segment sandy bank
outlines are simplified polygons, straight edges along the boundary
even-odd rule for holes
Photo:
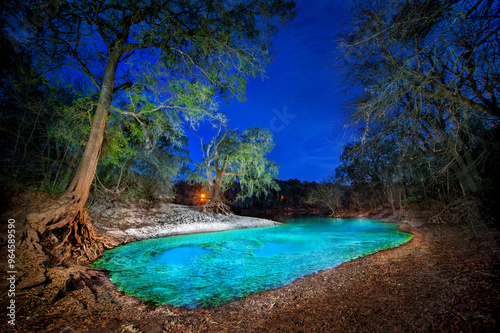
[[[159,203],[153,206],[142,206],[137,204],[123,203],[117,204],[104,203],[91,207],[91,217],[98,228],[117,245],[128,242],[145,239],[178,235],[222,231],[236,229],[273,226],[282,224],[271,220],[236,215],[232,214],[226,216],[207,212],[201,213],[198,207],[190,207],[181,205],[165,203]]]

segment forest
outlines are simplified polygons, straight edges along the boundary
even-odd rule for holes
[[[500,3],[486,0],[445,0],[353,1],[331,51],[335,70],[341,73],[349,103],[342,107],[357,138],[343,146],[339,164],[319,181],[279,178],[279,165],[268,157],[275,147],[271,130],[260,127],[234,128],[219,105],[245,99],[248,82],[263,77],[275,54],[272,42],[277,33],[291,24],[297,15],[295,0],[200,1],[190,0],[171,1],[26,1],[6,1],[0,8],[0,170],[2,234],[7,234],[7,219],[16,217],[16,249],[44,267],[72,267],[73,284],[92,280],[79,267],[100,257],[110,246],[89,216],[89,209],[103,202],[137,202],[151,208],[159,203],[173,203],[198,207],[203,211],[261,217],[312,215],[337,217],[386,215],[382,217],[397,222],[424,211],[428,225],[462,226],[476,235],[496,230],[500,216],[500,21]],[[198,138],[202,161],[192,160],[188,146],[188,136]],[[211,137],[197,131],[202,125],[211,129]]]

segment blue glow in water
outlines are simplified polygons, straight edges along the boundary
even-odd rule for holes
[[[253,255],[264,257],[270,257],[278,255],[284,253],[299,253],[307,251],[307,247],[305,245],[289,243],[282,243],[270,242],[265,244],[260,248],[253,251]]]
[[[253,293],[285,285],[304,275],[336,266],[343,262],[402,244],[411,239],[412,235],[396,230],[397,225],[374,220],[352,219],[309,218],[298,220],[289,220],[287,224],[273,227],[258,228],[160,238],[134,242],[106,251],[102,257],[90,266],[108,270],[112,281],[125,293],[149,302],[194,308],[220,305]]]
[[[214,251],[208,250],[204,248],[197,246],[182,246],[168,250],[163,253],[157,258],[151,261],[153,264],[160,265],[185,265],[189,264],[197,259],[197,256],[201,255],[214,253]]]

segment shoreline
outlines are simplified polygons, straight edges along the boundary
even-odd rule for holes
[[[121,205],[112,207],[99,207],[91,212],[91,218],[98,229],[111,240],[111,244],[116,246],[135,241],[154,238],[231,230],[282,225],[282,223],[267,219],[229,214],[231,215],[221,215],[208,212],[200,212],[198,207],[193,207],[175,204],[161,203],[150,209],[146,209],[142,207]]]
[[[303,332],[352,331],[356,332],[375,331],[394,332],[409,331],[457,331],[472,332],[493,330],[499,321],[500,305],[497,296],[500,290],[497,267],[500,261],[497,242],[485,236],[480,239],[463,236],[451,226],[445,230],[413,221],[398,222],[385,220],[386,222],[399,223],[398,230],[413,234],[411,240],[397,247],[379,251],[297,279],[288,285],[254,294],[214,308],[189,309],[167,305],[153,306],[119,292],[102,270],[88,269],[84,284],[75,282],[66,287],[64,297],[58,298],[55,292],[52,299],[45,299],[43,286],[38,286],[19,299],[18,322],[24,325],[17,327],[18,332],[50,332],[58,329],[67,332],[222,332]]]
[[[246,220],[253,217],[233,215],[224,217],[224,218],[233,222],[232,227],[223,229],[223,231],[238,229],[257,228],[263,228],[268,227],[268,222],[259,218],[257,223],[247,228],[246,224],[239,223],[235,225],[235,221]],[[209,233],[214,232],[221,232],[218,230],[214,230],[211,228],[206,228],[205,224],[196,222],[188,225],[183,225],[180,235],[188,235],[205,233],[204,229],[208,229]],[[109,286],[112,286],[119,294],[129,297],[140,304],[149,304],[149,302],[141,299],[131,294],[130,295],[126,294],[119,289],[116,284],[111,282],[111,274],[105,269],[96,268],[104,273]],[[354,221],[367,220],[361,223],[382,222],[389,224],[396,224],[397,226],[396,230],[401,231],[401,223],[394,221],[390,221],[378,219],[373,219],[362,217],[355,216],[351,217],[343,217],[338,219],[345,220],[353,219]],[[406,230],[405,233],[411,235],[411,237],[403,243],[392,247],[378,250],[375,252],[357,257],[348,261],[353,261],[383,251],[390,250],[394,248],[403,246],[411,242],[414,237],[414,234]],[[320,269],[314,272],[297,277],[293,281],[272,289],[275,289],[287,286],[297,279],[305,279],[311,275],[322,271],[334,269],[344,263],[343,262],[330,267]],[[154,237],[146,238],[140,238],[135,241],[165,237],[164,235],[156,233],[150,235]],[[323,218],[335,220],[337,218],[317,216],[310,216],[310,218]],[[201,229],[196,229],[197,233],[188,233],[189,230],[193,228],[197,228],[201,225]],[[153,306],[166,306],[170,307],[172,305],[166,304],[156,304]],[[176,233],[170,233],[167,237],[175,236],[179,235]],[[234,302],[233,301],[217,306],[217,307]],[[285,223],[277,223],[273,225],[282,225]],[[265,292],[267,289],[257,292],[258,293]],[[156,230],[153,228],[148,228],[148,230]],[[264,226],[260,225],[260,223],[267,224]],[[216,223],[214,224],[217,226],[220,224]],[[143,235],[147,235],[146,231]],[[180,306],[172,306],[176,308]],[[128,233],[130,229],[126,231]]]

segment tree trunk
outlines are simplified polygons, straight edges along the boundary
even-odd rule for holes
[[[477,174],[474,173],[472,168],[466,162],[461,155],[457,155],[455,159],[457,163],[457,167],[453,168],[454,171],[462,188],[463,196],[465,197],[470,194],[473,194],[479,191],[479,187],[477,179]]]
[[[34,247],[41,251],[40,243],[49,248],[51,253],[63,260],[75,250],[79,255],[91,260],[99,254],[89,249],[96,247],[96,234],[93,227],[87,220],[83,209],[89,195],[89,191],[94,177],[104,136],[105,126],[112,97],[115,75],[119,59],[119,53],[115,52],[110,55],[101,88],[100,95],[88,140],[81,161],[70,185],[64,193],[56,200],[47,204],[41,211],[32,213],[27,216],[25,236],[22,242],[30,249]]]
[[[214,202],[221,203],[223,202],[223,198],[222,194],[220,190],[221,187],[222,175],[218,172],[215,179],[213,189],[212,187],[211,200]]]
[[[393,192],[392,188],[389,183],[386,186],[387,189],[388,199],[391,205],[393,216],[396,216],[396,211],[394,203],[394,199]]]
[[[228,215],[230,213],[230,209],[224,202],[223,195],[220,190],[225,167],[219,168],[218,163],[218,158],[215,162],[216,164],[216,174],[214,180],[211,175],[212,174],[208,175],[209,183],[209,187],[210,201],[206,203],[203,209],[205,211],[210,211],[214,212],[218,214]]]

